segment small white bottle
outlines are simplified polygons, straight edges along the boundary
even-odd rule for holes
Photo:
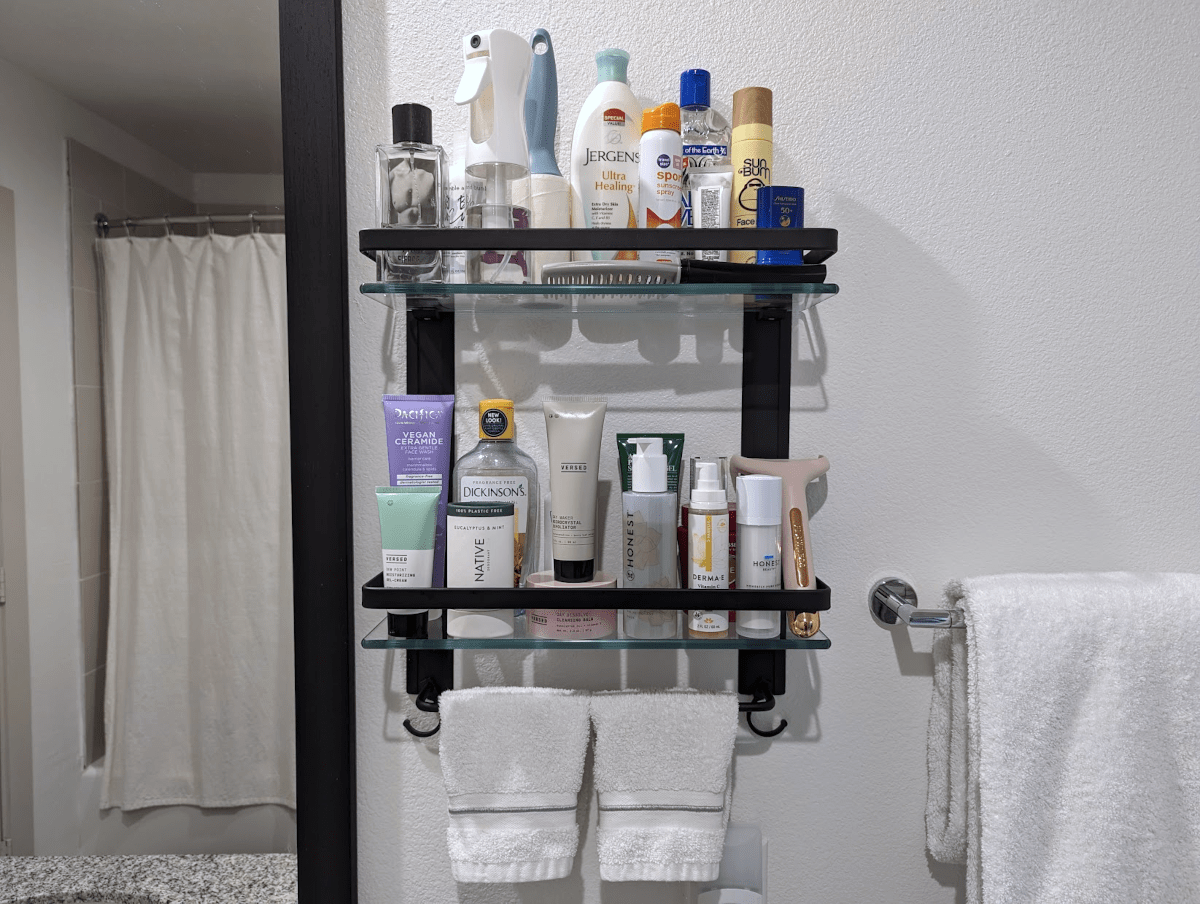
[[[739,589],[758,590],[779,589],[781,582],[782,479],[776,476],[762,475],[742,475],[737,477],[737,569]],[[755,638],[768,638],[780,636],[782,614],[776,610],[743,610],[736,614],[736,629],[739,636]]]
[[[697,590],[729,589],[729,534],[730,512],[725,490],[719,480],[716,462],[699,463],[697,484],[692,491],[689,507],[689,559],[690,563],[689,588]],[[690,610],[689,636],[694,638],[719,639],[727,637],[729,628],[728,609],[720,610]]]
[[[623,494],[622,588],[675,588],[679,586],[677,549],[675,543],[675,528],[677,516],[676,494],[667,490],[667,456],[662,452],[663,442],[661,437],[633,439],[637,449],[631,460],[632,490]],[[624,609],[623,626],[626,636],[642,639],[674,638],[678,636],[678,610]]]
[[[638,226],[642,228],[680,228],[682,223],[682,195],[683,163],[679,106],[673,103],[667,103],[643,111],[640,149]],[[679,264],[680,252],[667,250],[644,250],[639,252],[639,260],[675,264]]]

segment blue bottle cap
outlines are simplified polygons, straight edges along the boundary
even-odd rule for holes
[[[699,106],[710,107],[710,73],[703,69],[689,69],[680,74],[680,107]]]

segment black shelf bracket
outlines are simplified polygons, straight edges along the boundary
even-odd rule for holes
[[[422,712],[439,713],[438,700],[440,693],[453,688],[453,650],[415,650],[406,650],[406,691],[414,697],[414,705]],[[417,729],[407,717],[402,723],[404,728],[416,737],[425,738],[435,735],[440,728],[440,722],[431,730]]]
[[[752,713],[770,711],[775,707],[775,695],[784,693],[786,685],[785,650],[739,650],[738,655],[738,693],[751,696],[751,700],[739,702],[739,712],[747,713],[747,724],[752,732],[763,737],[774,737],[788,727],[785,719],[774,729],[759,729],[752,720]],[[408,649],[406,653],[406,691],[413,696],[416,708],[422,712],[439,713],[439,694],[453,687],[453,650],[424,650]],[[436,734],[440,728],[440,723],[430,730],[418,729],[406,717],[402,726],[417,738],[427,738]]]

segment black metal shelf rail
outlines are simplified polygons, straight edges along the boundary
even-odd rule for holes
[[[805,264],[821,264],[837,251],[838,231],[830,228],[767,229],[762,230],[726,228],[712,229],[595,229],[583,230],[566,228],[492,229],[400,229],[379,228],[360,230],[359,250],[374,261],[376,251],[419,250],[485,250],[510,247],[539,251],[589,250],[606,251],[635,250],[803,250]]]
[[[402,608],[431,609],[510,609],[529,608],[539,600],[552,600],[554,608],[587,610],[605,608],[690,609],[701,603],[707,609],[796,611],[809,613],[827,611],[830,607],[830,588],[818,579],[818,588],[807,590],[753,590],[623,589],[615,591],[618,596],[605,595],[614,592],[590,589],[555,588],[549,597],[541,596],[531,597],[529,589],[483,588],[383,588],[382,572],[363,585],[361,603],[366,609],[398,609]]]

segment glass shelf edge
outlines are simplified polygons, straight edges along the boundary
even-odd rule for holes
[[[360,285],[360,293],[371,296],[380,295],[387,297],[411,295],[436,298],[462,296],[509,297],[513,296],[548,297],[566,296],[581,297],[621,297],[636,298],[747,295],[830,295],[838,293],[838,285],[830,283],[675,283],[633,286],[627,285],[555,285],[537,284],[511,285],[367,282]]]
[[[756,639],[738,637],[718,640],[700,640],[684,638],[649,640],[630,638],[613,638],[598,640],[567,640],[519,636],[500,638],[459,638],[421,639],[392,637],[387,634],[385,617],[360,641],[363,649],[464,650],[665,650],[674,649],[699,650],[806,650],[831,648],[831,640],[820,630],[812,638],[800,638],[790,635],[786,638]],[[518,635],[523,631],[522,619],[518,618]]]

